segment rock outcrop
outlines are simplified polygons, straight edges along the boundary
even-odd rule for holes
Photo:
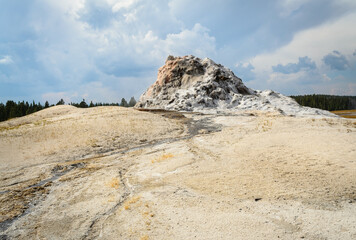
[[[199,106],[206,107],[216,107],[218,101],[230,101],[232,96],[239,95],[256,95],[255,91],[246,87],[240,78],[236,77],[232,71],[218,64],[207,58],[202,60],[193,56],[177,57],[169,56],[166,61],[165,65],[159,68],[157,80],[141,97],[139,103],[135,106],[145,108],[160,108],[190,111]]]
[[[141,96],[139,101],[135,107],[137,108],[203,112],[207,113],[236,112],[236,110],[252,110],[277,111],[283,114],[292,115],[313,115],[334,116],[331,113],[317,109],[302,107],[294,100],[279,93],[270,90],[262,91],[256,91],[245,86],[240,78],[239,78],[229,69],[207,58],[202,59],[189,55],[190,56],[178,57],[169,56],[166,61],[164,66],[159,69],[156,82],[148,88],[146,92]]]

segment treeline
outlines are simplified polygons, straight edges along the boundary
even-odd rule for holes
[[[91,101],[88,105],[85,101],[85,99],[84,99],[79,103],[74,103],[72,102],[68,105],[76,106],[74,107],[84,108],[102,106],[116,106],[129,107],[133,107],[136,103],[136,101],[134,97],[131,97],[130,101],[128,103],[123,97],[120,103],[95,103],[95,104]],[[57,105],[61,105],[65,104],[62,98],[57,104]]]
[[[347,110],[356,109],[356,96],[346,96],[324,95],[318,95],[312,94],[314,95],[310,95],[290,96],[290,97],[294,98],[300,105],[305,106],[331,111],[340,110]]]
[[[12,118],[24,116],[41,110],[50,107],[55,105],[53,104],[51,106],[47,100],[43,106],[40,102],[36,103],[34,102],[30,103],[26,101],[18,102],[17,103],[11,100],[10,100],[5,103],[7,104],[0,103],[0,121],[4,121]],[[136,103],[135,97],[131,97],[130,101],[128,103],[123,97],[120,103],[93,103],[92,101],[88,104],[84,99],[79,103],[74,103],[72,102],[68,104],[80,108],[85,108],[101,106],[112,106],[133,107]],[[56,105],[63,105],[66,103],[62,98]]]

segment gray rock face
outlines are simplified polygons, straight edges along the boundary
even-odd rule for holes
[[[335,116],[329,112],[316,109],[301,107],[295,100],[281,94],[270,90],[262,91],[256,91],[245,86],[240,78],[239,78],[229,69],[207,58],[202,59],[189,55],[190,56],[178,57],[169,56],[166,61],[164,66],[159,69],[156,82],[148,88],[146,92],[141,96],[139,101],[135,107],[137,108],[203,112],[208,113],[229,112],[233,112],[237,110],[250,110],[277,111],[283,114],[296,115],[312,115]]]

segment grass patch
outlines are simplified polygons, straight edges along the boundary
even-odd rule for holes
[[[331,111],[332,113],[336,114],[340,113],[338,114],[345,113],[355,113],[356,115],[356,109],[352,110],[343,110]]]
[[[346,118],[352,119],[356,119],[356,110],[340,110],[336,111],[330,111],[333,113],[341,117]]]
[[[341,117],[345,118],[356,119],[356,115],[338,115]]]
[[[12,130],[20,128],[22,125],[20,124],[21,125],[12,126],[4,127],[0,127],[0,132],[3,131],[8,130]]]

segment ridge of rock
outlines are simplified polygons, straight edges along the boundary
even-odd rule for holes
[[[251,89],[245,86],[241,79],[236,76],[231,70],[219,64],[208,58],[203,59],[190,55],[179,57],[168,56],[164,66],[159,69],[156,82],[152,85],[143,93],[135,107],[147,109],[158,109],[184,111],[190,111],[208,113],[230,113],[239,110],[257,110],[279,112],[286,115],[296,115],[300,116],[309,115],[316,115],[334,117],[335,115],[327,111],[301,106],[293,99],[271,90],[260,91]]]

